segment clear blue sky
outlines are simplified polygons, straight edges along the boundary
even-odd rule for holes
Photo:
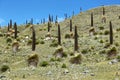
[[[114,4],[120,5],[120,0],[0,0],[0,25],[7,25],[10,19],[12,19],[14,23],[15,21],[19,24],[21,24],[25,23],[26,19],[29,20],[32,18],[34,19],[34,23],[40,22],[40,20],[44,18],[47,19],[48,15],[51,14],[54,16],[58,15],[60,21],[62,18],[63,20],[64,14],[65,13],[69,14],[67,15],[72,15],[73,10],[75,14],[78,14],[80,10],[80,8],[81,6],[84,11],[89,9],[92,8],[97,7],[103,5],[116,5]]]

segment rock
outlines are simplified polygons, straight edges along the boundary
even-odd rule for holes
[[[92,76],[95,76],[95,74],[93,73],[89,74]]]
[[[51,75],[53,73],[50,71],[48,71],[47,75]]]
[[[6,78],[6,76],[2,75],[0,75],[0,80],[4,78]]]
[[[89,70],[86,70],[82,73],[85,74],[89,73]]]
[[[108,64],[113,64],[118,63],[118,60],[116,59],[111,60]]]
[[[68,71],[70,70],[66,69],[65,70],[63,73],[66,74],[70,72]]]

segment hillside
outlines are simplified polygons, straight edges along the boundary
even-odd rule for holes
[[[36,50],[32,52],[32,38],[31,40],[32,35],[32,31],[29,24],[27,28],[26,25],[19,25],[17,30],[19,31],[18,35],[17,40],[19,44],[19,49],[17,52],[13,52],[12,47],[13,42],[14,43],[15,39],[13,38],[15,34],[11,35],[13,36],[7,37],[4,35],[7,31],[7,27],[1,28],[0,31],[0,70],[2,70],[3,66],[4,65],[8,65],[6,66],[10,68],[6,71],[0,71],[0,80],[119,80],[120,78],[120,25],[120,6],[105,6],[105,16],[102,16],[102,13],[103,7],[94,8],[71,17],[72,21],[73,27],[72,31],[74,35],[74,30],[75,26],[77,26],[78,38],[78,45],[79,47],[78,52],[74,51],[74,38],[65,38],[66,35],[70,34],[69,28],[70,24],[70,19],[67,19],[62,22],[58,23],[60,24],[61,31],[61,46],[55,46],[57,45],[57,39],[58,35],[57,30],[58,32],[58,27],[53,23],[52,22],[52,27],[50,29],[50,34],[53,38],[49,40],[44,40],[48,37],[44,37],[49,34],[48,33],[47,27],[47,23],[45,24],[33,25],[36,33]],[[32,67],[29,67],[27,61],[29,55],[37,52],[39,60],[38,64],[36,68]],[[62,46],[63,50],[65,54],[62,58],[56,57],[53,55],[55,52],[57,47],[58,48]],[[109,32],[110,34],[109,28],[109,24],[110,20],[112,22],[113,34],[113,44],[109,45]],[[79,64],[74,64],[70,63],[70,60],[78,55],[77,53],[78,53],[82,56],[81,63]],[[91,13],[93,13],[94,25],[95,26],[91,27]],[[101,22],[103,17],[107,18],[106,19],[106,23]],[[91,29],[94,29],[94,34],[89,33]],[[109,51],[115,51],[113,53],[111,52],[109,57]]]

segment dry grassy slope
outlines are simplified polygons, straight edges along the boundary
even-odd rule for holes
[[[11,46],[9,46],[6,42],[6,37],[0,37],[0,67],[5,63],[9,65],[10,69],[10,72],[0,73],[0,75],[4,75],[8,78],[14,80],[23,80],[23,75],[25,75],[25,80],[100,80],[115,80],[115,79],[120,77],[120,76],[115,76],[115,72],[119,72],[120,67],[120,63],[117,63],[113,65],[108,65],[109,60],[106,60],[106,54],[99,54],[100,50],[105,50],[104,45],[109,42],[109,35],[104,35],[104,31],[109,30],[109,21],[111,20],[113,24],[114,36],[114,44],[116,44],[116,43],[120,45],[119,40],[120,42],[120,31],[116,31],[116,29],[120,28],[120,19],[118,19],[118,16],[120,16],[120,6],[107,6],[105,7],[106,13],[107,23],[105,24],[101,23],[102,7],[95,8],[79,14],[73,17],[72,16],[73,24],[73,28],[76,24],[78,26],[79,42],[79,48],[80,46],[79,52],[83,51],[81,50],[85,50],[88,52],[82,56],[84,56],[84,58],[82,64],[78,65],[74,65],[69,63],[70,58],[74,56],[69,56],[66,58],[62,58],[64,59],[60,62],[51,62],[49,61],[53,56],[54,50],[55,52],[55,47],[49,47],[52,41],[45,41],[45,44],[38,44],[35,52],[39,54],[39,56],[40,62],[44,61],[48,61],[51,64],[47,67],[42,67],[38,66],[35,70],[31,70],[31,69],[27,67],[27,63],[26,61],[28,54],[32,54],[31,47],[32,46],[27,46],[27,42],[22,42],[22,39],[23,41],[26,35],[27,35],[31,37],[31,33],[30,28],[25,28],[25,26],[23,25],[19,26],[18,29],[21,32],[18,34],[20,41],[20,51],[13,55],[14,54],[11,49]],[[64,49],[67,53],[68,54],[73,51],[74,40],[72,39],[65,39],[65,34],[69,33],[69,19],[66,20],[60,23],[61,27],[62,41],[62,45]],[[34,25],[36,32],[37,40],[39,41],[43,41],[43,39],[47,33],[47,24],[41,25]],[[98,34],[94,36],[89,36],[88,32],[90,28],[90,15],[92,11],[94,14],[94,25],[95,29]],[[57,36],[57,28],[54,23],[53,25],[52,23],[51,33],[53,36]],[[62,73],[66,70],[62,68],[61,67],[64,62],[67,66],[67,68],[66,68],[69,72],[69,73],[65,75]],[[116,46],[119,54],[120,48],[119,46]],[[101,27],[101,26],[105,28],[104,30],[100,30],[99,27]],[[1,32],[5,32],[7,30],[2,28]],[[92,72],[96,76],[91,76]],[[100,40],[103,40],[103,43],[100,43]],[[85,70],[87,72],[88,70],[88,73],[84,74]]]

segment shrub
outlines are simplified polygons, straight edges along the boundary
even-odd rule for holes
[[[80,54],[78,54],[78,55],[70,59],[70,62],[73,64],[81,64],[82,59],[82,55]]]
[[[0,32],[0,37],[3,37],[3,33]]]
[[[27,45],[32,45],[32,40],[30,40],[32,39],[28,40]]]
[[[99,27],[100,30],[104,30],[104,27],[102,26]]]
[[[58,46],[55,51],[53,55],[57,56],[55,57],[61,57],[59,58],[63,57],[66,57],[68,55],[62,50],[64,49],[60,46]]]
[[[118,55],[117,58],[120,63],[120,55]]]
[[[1,72],[5,72],[10,69],[8,65],[4,64],[4,66],[3,64],[0,70]]]
[[[45,67],[49,65],[50,64],[46,61],[42,61],[40,64],[41,67]]]
[[[112,59],[113,58],[117,55],[117,51],[116,47],[113,46],[108,50],[107,55],[108,59]]]
[[[37,66],[39,59],[38,54],[37,53],[33,53],[29,55],[27,60],[28,64],[28,66],[32,66],[37,67]]]
[[[66,64],[63,63],[62,66],[62,68],[67,68]]]
[[[104,41],[102,40],[98,41],[101,43],[104,43]]]
[[[8,37],[6,40],[7,43],[12,43],[12,38]]]
[[[50,47],[57,47],[58,46],[58,42],[55,40],[54,39],[50,45]]]
[[[85,54],[89,51],[87,49],[83,49],[81,52],[83,54]]]
[[[69,34],[65,34],[65,38],[71,38],[71,35]]]
[[[111,31],[105,30],[104,33],[104,35],[108,35],[110,32]]]
[[[41,42],[40,40],[40,44],[44,44],[46,43],[42,40]]]

